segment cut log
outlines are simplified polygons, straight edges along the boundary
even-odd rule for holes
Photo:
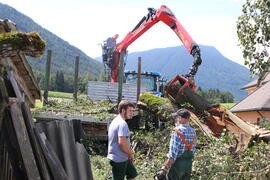
[[[212,105],[211,103],[210,103],[205,99],[193,91],[188,87],[182,88],[182,85],[177,81],[172,84],[169,82],[165,87],[166,97],[167,97],[173,102],[176,104],[180,105],[186,102],[187,102],[194,106],[194,108],[198,113],[199,111],[201,112],[213,106]]]

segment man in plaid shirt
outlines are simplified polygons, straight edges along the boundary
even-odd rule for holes
[[[173,118],[174,116],[176,122],[176,126],[173,131],[171,137],[170,142],[170,146],[168,156],[168,160],[164,164],[161,169],[158,173],[159,174],[158,179],[180,180],[185,179],[189,180],[191,176],[192,166],[192,161],[194,154],[196,143],[196,137],[194,129],[189,126],[190,117],[190,113],[185,109],[180,109],[175,113],[173,113]]]

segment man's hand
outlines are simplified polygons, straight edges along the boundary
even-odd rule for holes
[[[156,180],[167,180],[167,173],[169,172],[165,171],[167,170],[161,169],[160,170],[156,172],[156,174],[154,178]]]
[[[133,155],[134,154],[128,154],[128,156],[129,160],[133,163],[135,159]]]

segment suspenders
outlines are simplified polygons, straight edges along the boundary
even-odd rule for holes
[[[188,151],[190,151],[191,150],[196,138],[196,137],[195,135],[191,143],[189,145],[187,142],[185,138],[181,132],[176,128],[172,129],[177,132],[176,133],[180,136],[180,137],[185,144],[186,146],[185,150]]]

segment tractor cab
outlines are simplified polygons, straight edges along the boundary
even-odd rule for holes
[[[144,86],[146,86],[148,93],[153,94],[158,96],[162,96],[163,94],[163,85],[165,82],[160,73],[156,72],[145,72],[141,73],[141,84]],[[124,83],[131,84],[137,84],[138,78],[138,73],[135,71],[133,71],[125,70],[124,75]]]

